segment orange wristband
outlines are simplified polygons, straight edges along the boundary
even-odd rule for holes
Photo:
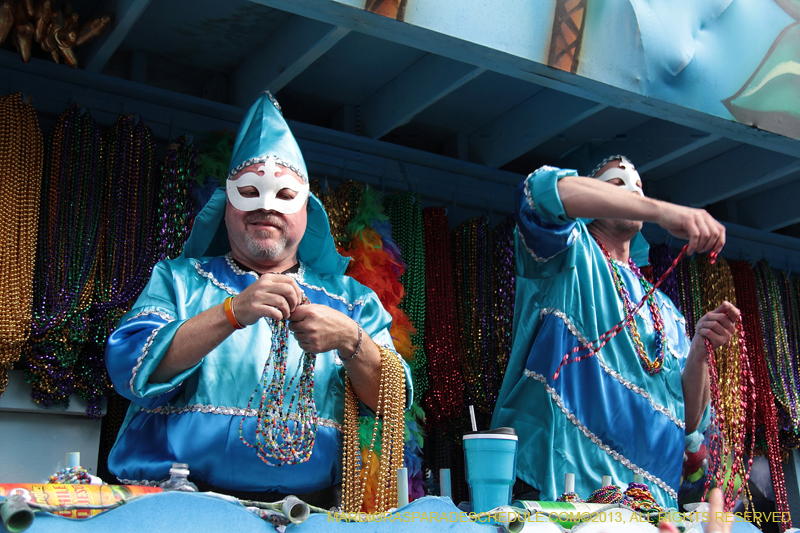
[[[232,305],[233,297],[227,297],[224,302],[224,308],[226,316],[230,324],[236,329],[244,329],[245,326],[241,325],[236,318],[233,309]]]

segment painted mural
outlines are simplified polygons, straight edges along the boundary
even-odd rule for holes
[[[389,17],[420,26],[640,94],[791,137],[800,140],[800,0],[506,0],[502,1],[472,0],[449,2],[438,0],[337,0]]]
[[[366,10],[380,15],[403,21],[407,2],[409,0],[366,0],[364,8]]]
[[[800,22],[795,22],[784,29],[774,42],[760,65],[738,92],[724,101],[726,108],[741,122],[771,131],[781,132],[793,138],[800,139]],[[796,21],[800,21],[800,0],[776,0],[777,4]]]

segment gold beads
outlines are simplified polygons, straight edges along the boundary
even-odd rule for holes
[[[378,346],[382,358],[378,402],[372,438],[366,456],[362,455],[359,445],[358,403],[348,377],[346,384],[344,423],[343,464],[343,510],[347,512],[384,512],[393,507],[397,507],[397,470],[402,467],[404,458],[404,433],[405,429],[404,408],[406,401],[405,372],[397,354],[388,348]],[[374,501],[364,501],[367,482],[371,472],[377,469],[378,479]],[[381,429],[381,452],[378,466],[373,463],[374,447],[379,429]]]
[[[22,347],[30,335],[33,274],[38,226],[38,216],[43,160],[43,145],[41,131],[32,105],[23,103],[21,94],[0,97],[0,212],[3,218],[0,228],[0,299],[4,303],[0,308],[0,396],[4,392],[8,382],[7,372],[20,357]]]

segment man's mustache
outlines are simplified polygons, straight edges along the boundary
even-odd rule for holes
[[[251,223],[265,222],[276,227],[280,229],[285,229],[285,223],[279,218],[268,214],[254,213],[245,217],[245,223]]]

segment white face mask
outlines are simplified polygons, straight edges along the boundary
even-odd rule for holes
[[[644,196],[642,188],[637,185],[637,181],[640,181],[641,179],[638,173],[634,168],[632,164],[627,163],[624,161],[619,161],[620,167],[613,167],[600,174],[595,176],[596,179],[606,182],[619,177],[624,183],[621,187],[626,190],[637,193]]]
[[[289,174],[278,176],[276,175],[283,170],[276,165],[274,157],[270,157],[258,170],[259,173],[249,172],[242,174],[235,180],[227,180],[226,186],[229,202],[237,209],[241,211],[254,211],[260,209],[277,212],[288,215],[298,212],[306,202],[309,192],[309,185],[299,183],[296,178]],[[259,193],[257,197],[244,197],[238,189],[250,186],[255,187]],[[278,198],[279,191],[289,189],[297,193],[295,197],[290,200]]]

